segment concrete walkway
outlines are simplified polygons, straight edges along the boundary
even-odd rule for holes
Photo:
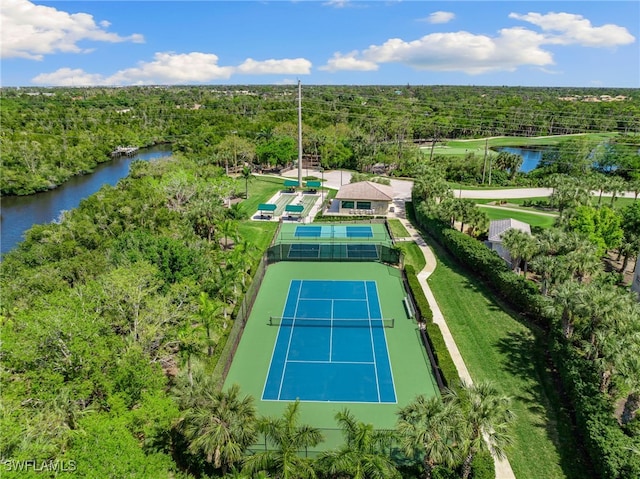
[[[426,265],[424,269],[417,274],[419,281],[433,314],[433,322],[438,325],[441,330],[445,343],[457,369],[460,379],[467,384],[473,384],[473,381],[464,361],[435,298],[428,284],[427,279],[434,271],[437,265],[436,258],[432,250],[427,244],[425,240],[406,218],[404,207],[404,201],[398,201],[394,203],[397,205],[395,217],[400,220],[410,234],[412,239],[420,248],[426,260]],[[515,475],[507,458],[499,459],[493,454],[496,474],[496,479],[515,479]]]

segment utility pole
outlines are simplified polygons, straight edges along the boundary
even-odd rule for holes
[[[301,94],[301,82],[299,79],[298,84],[298,186],[301,187],[302,185],[302,117]]]
[[[432,162],[434,153],[434,149],[436,144],[437,139],[437,135],[434,135],[432,139],[432,144],[430,154],[430,162]]]
[[[484,156],[483,169],[482,180],[482,184],[484,184],[485,180],[486,165],[488,152],[488,137],[485,142],[485,149]]]

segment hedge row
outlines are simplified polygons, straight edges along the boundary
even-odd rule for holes
[[[405,272],[414,301],[417,309],[418,317],[425,325],[427,336],[437,364],[441,372],[445,385],[449,388],[455,390],[457,388],[459,374],[446,345],[441,331],[439,326],[433,323],[433,313],[415,272],[415,268],[411,265],[405,265]]]
[[[542,321],[542,325],[546,327],[549,323],[549,318],[544,317],[543,300],[536,285],[522,276],[512,273],[504,261],[495,251],[491,250],[477,240],[450,227],[445,223],[417,214],[419,224],[460,262],[468,269],[491,284],[498,295],[503,298],[521,313],[536,321]]]
[[[584,433],[586,446],[595,468],[602,478],[640,478],[640,455],[632,453],[630,449],[632,441],[622,430],[613,415],[612,407],[598,387],[599,379],[591,364],[579,355],[575,348],[570,345],[559,335],[554,335],[551,342],[551,353],[556,364],[562,365],[559,369],[563,384],[567,387],[568,392],[573,401],[576,421],[579,427]],[[640,446],[636,441],[636,449]]]
[[[634,447],[633,440],[624,434],[614,417],[611,404],[599,390],[599,380],[591,364],[579,356],[576,350],[560,338],[550,338],[552,356],[572,403],[579,431],[584,439],[587,450],[598,473],[602,478],[613,479],[636,479],[640,477],[640,456],[631,452]],[[552,332],[550,326],[553,319],[545,314],[543,307],[543,299],[534,283],[511,272],[504,262],[495,252],[490,250],[478,241],[451,228],[445,223],[422,215],[419,208],[414,208],[417,223],[444,247],[464,266],[491,285],[500,297],[505,299],[512,307]]]
[[[432,322],[433,318],[433,314],[415,271],[415,268],[411,265],[405,265],[405,272],[418,312],[419,318],[426,323]]]

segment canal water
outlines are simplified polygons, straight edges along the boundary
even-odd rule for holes
[[[14,248],[18,243],[24,239],[23,234],[35,224],[49,223],[59,218],[61,213],[66,210],[70,210],[77,207],[81,200],[95,193],[105,184],[116,185],[118,181],[128,175],[130,163],[135,160],[152,160],[172,155],[171,149],[167,146],[158,146],[138,151],[136,155],[129,157],[122,157],[106,163],[100,164],[93,173],[82,176],[76,176],[55,189],[27,196],[20,196],[2,197],[1,202],[0,239],[0,253],[4,254]]]

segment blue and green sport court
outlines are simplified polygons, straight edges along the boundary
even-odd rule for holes
[[[223,386],[239,384],[243,393],[254,397],[259,416],[279,417],[291,401],[301,400],[301,421],[321,429],[326,439],[317,450],[335,447],[341,443],[342,437],[335,421],[335,414],[346,407],[359,420],[381,429],[395,428],[397,410],[412,401],[417,395],[435,396],[439,394],[427,355],[422,344],[417,323],[408,317],[403,301],[406,295],[399,268],[362,257],[357,261],[320,261],[316,259],[287,260],[285,255],[280,260],[268,266]],[[356,245],[383,242],[391,244],[382,224],[372,224],[369,231],[374,237],[340,237],[338,242]],[[333,235],[323,240],[304,236],[298,241],[324,245],[332,242],[336,234],[347,235],[347,229],[320,230],[320,234]],[[287,243],[296,244],[296,228],[303,225],[284,225],[292,228],[279,234]],[[365,236],[367,229],[351,231]],[[312,234],[303,229],[297,232],[303,235]]]
[[[375,281],[309,280],[291,280],[282,318],[275,318],[279,328],[261,400],[289,400],[353,402],[396,403],[396,399],[381,309]],[[270,317],[270,325],[275,322]]]

